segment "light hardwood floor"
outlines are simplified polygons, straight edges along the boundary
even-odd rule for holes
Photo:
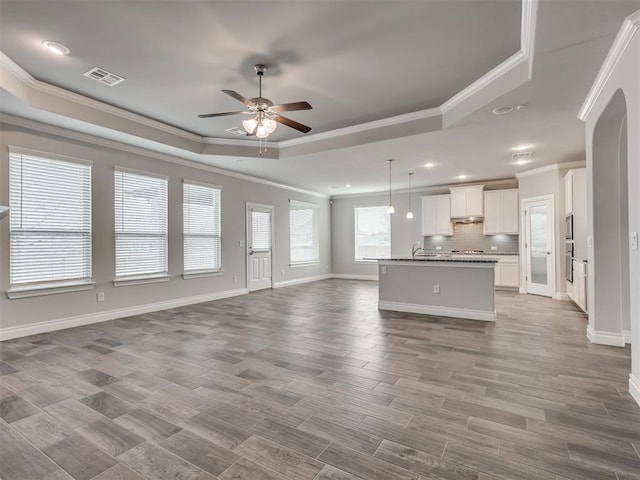
[[[540,297],[498,293],[498,322],[493,323],[377,311],[377,283],[340,280],[327,280],[9,341],[0,344],[0,477],[5,480],[212,480],[276,480],[533,479],[537,480],[640,479],[640,410],[627,392],[630,349],[591,345],[585,337],[586,319],[572,304]]]

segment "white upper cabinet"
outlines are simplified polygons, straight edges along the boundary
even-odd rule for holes
[[[484,213],[483,202],[483,185],[479,185],[477,186],[455,187],[450,187],[451,197],[451,218],[482,217]]]
[[[451,222],[450,205],[450,195],[435,195],[431,196],[422,196],[422,232],[424,236],[442,235],[449,236],[453,236],[453,226]]]
[[[505,234],[519,234],[519,228],[518,189],[511,189],[509,190],[497,190],[484,192],[484,216],[483,231],[484,235]]]
[[[565,197],[564,195],[565,201],[565,215],[569,215],[573,213],[573,179],[574,175],[573,171],[569,171],[564,177]]]

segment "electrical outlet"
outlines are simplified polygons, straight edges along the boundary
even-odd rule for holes
[[[437,251],[443,250],[442,249],[442,247],[441,246],[437,246],[435,247]]]
[[[630,237],[630,245],[631,249],[637,250],[638,248],[638,232],[631,232]]]
[[[105,296],[104,292],[98,292],[97,295],[97,301],[100,302],[104,302],[105,300]]]
[[[283,277],[285,273],[284,269],[281,269],[281,274]]]
[[[382,275],[386,275],[387,273],[387,268],[386,266],[382,266],[381,269],[381,273]]]
[[[491,250],[493,251],[497,250],[497,246],[491,246]]]
[[[587,245],[589,248],[593,247],[593,238],[592,236],[588,236],[587,239]]]
[[[242,247],[246,246],[245,245],[245,241],[244,240],[240,240],[239,242],[239,246]]]
[[[434,284],[433,287],[433,293],[435,294],[439,294],[440,292],[440,285],[436,284]]]
[[[234,283],[237,283],[238,279],[237,275],[233,275],[233,277],[232,278]]]

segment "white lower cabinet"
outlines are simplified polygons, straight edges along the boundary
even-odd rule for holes
[[[519,287],[520,274],[519,265],[519,256],[515,255],[510,255],[508,256],[497,256],[498,261],[495,266],[495,287]],[[496,258],[496,256],[492,256],[491,258]]]
[[[567,282],[567,295],[580,309],[587,313],[587,267],[586,262],[577,260],[572,261],[573,277],[573,282]]]

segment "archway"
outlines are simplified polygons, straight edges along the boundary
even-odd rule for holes
[[[592,340],[613,345],[624,346],[625,340],[630,343],[631,331],[630,313],[631,309],[630,287],[629,236],[629,211],[627,109],[624,93],[618,89],[597,121],[593,134],[591,187],[592,191],[592,208],[590,213],[593,233],[591,254],[589,259],[588,276],[589,336]]]

